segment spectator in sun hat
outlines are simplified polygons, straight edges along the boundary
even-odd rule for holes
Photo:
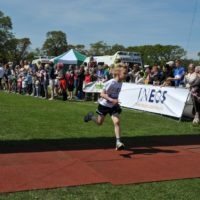
[[[169,67],[174,67],[174,61],[169,61],[165,63],[167,64],[165,65],[169,65]]]
[[[174,82],[176,88],[177,87],[183,86],[184,82],[185,69],[184,68],[181,63],[181,60],[177,59],[175,62],[175,68],[173,72],[173,77],[170,77],[166,80],[169,81]]]
[[[171,81],[167,81],[167,80],[169,77],[173,77],[173,71],[172,67],[169,66],[169,64],[165,64],[162,69],[160,80],[161,82],[159,83],[163,86],[172,86]]]
[[[146,68],[150,68],[150,65],[144,65],[145,70]]]

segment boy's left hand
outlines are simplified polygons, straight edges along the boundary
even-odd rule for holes
[[[120,103],[118,99],[114,99],[111,101],[113,105],[121,104]]]

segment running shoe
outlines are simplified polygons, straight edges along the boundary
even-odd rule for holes
[[[86,122],[91,121],[93,116],[94,116],[94,113],[93,112],[89,112],[84,118],[84,122]]]
[[[122,150],[126,147],[125,146],[122,142],[117,142],[116,147],[116,149],[117,151]]]

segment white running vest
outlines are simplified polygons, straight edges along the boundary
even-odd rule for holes
[[[121,91],[122,83],[123,82],[118,82],[114,79],[110,79],[112,80],[107,81],[104,86],[103,88],[103,92],[104,90],[108,96],[113,99],[118,99],[120,91]],[[100,104],[104,106],[112,108],[114,105],[109,101],[103,98],[101,98],[98,100],[99,104]]]

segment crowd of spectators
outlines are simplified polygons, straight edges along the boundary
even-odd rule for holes
[[[9,93],[13,92],[18,94],[25,95],[29,95],[40,98],[52,100],[57,97],[61,96],[64,101],[73,99],[80,100],[84,100],[86,96],[83,91],[83,87],[87,84],[98,80],[105,81],[110,80],[110,72],[108,66],[92,66],[88,67],[84,66],[74,66],[70,65],[65,67],[62,63],[54,64],[52,62],[44,64],[45,63],[32,64],[26,61],[22,61],[19,65],[14,65],[10,62],[5,64],[0,64],[0,90],[3,90]]]
[[[172,61],[167,62],[164,66],[154,65],[155,66],[144,65],[144,70],[141,70],[141,69],[137,64],[132,67],[129,71],[128,81],[137,84],[150,84],[163,87],[168,86],[174,87],[189,88],[194,107],[193,110],[194,119],[193,122],[195,124],[199,124],[200,122],[200,66],[195,66],[192,62],[188,67],[184,67],[181,62],[181,60],[177,60],[175,61],[176,62]]]
[[[71,65],[66,68],[62,63],[55,64],[51,63],[45,64],[44,63],[32,64],[26,61],[21,61],[19,65],[14,65],[10,62],[5,64],[0,64],[0,90],[4,90],[8,92],[12,92],[23,95],[30,95],[39,98],[52,100],[56,98],[61,97],[63,101],[75,99],[78,100],[98,100],[98,94],[85,94],[83,91],[83,87],[90,82],[99,81],[104,82],[112,78],[112,70],[115,66],[97,65],[92,58],[86,67],[85,65],[79,66],[73,66]],[[126,82],[138,84],[149,84],[163,87],[167,86],[176,87],[184,87],[190,89],[192,98],[194,103],[194,123],[199,123],[200,119],[200,66],[196,66],[192,63],[186,67],[182,66],[181,60],[167,62],[164,66],[154,65],[153,66],[145,65],[142,67],[137,64],[127,65],[128,74],[126,78]]]

